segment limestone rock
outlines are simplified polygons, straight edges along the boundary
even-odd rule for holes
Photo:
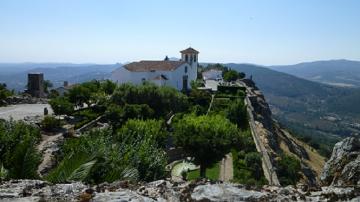
[[[13,180],[0,183],[0,201],[20,201],[24,202],[43,201],[115,201],[137,201],[141,202],[164,201],[178,202],[183,201],[360,201],[360,187],[322,187],[322,189],[315,191],[303,190],[303,187],[286,186],[288,187],[265,186],[262,188],[249,188],[239,184],[221,183],[214,183],[202,181],[177,183],[167,180],[163,180],[141,184],[135,183],[135,184],[125,181],[120,181],[112,183],[105,183],[92,187],[79,182],[75,182],[66,184],[51,184],[47,182],[38,180]]]
[[[333,150],[332,154],[330,158],[326,163],[324,167],[323,171],[320,177],[323,185],[339,186],[354,185],[360,185],[360,141],[358,137],[348,137],[340,142],[336,143]]]
[[[191,195],[191,198],[196,201],[261,201],[265,200],[267,194],[256,191],[247,190],[243,188],[239,188],[235,186],[228,184],[214,184],[212,185],[201,185],[196,187]]]

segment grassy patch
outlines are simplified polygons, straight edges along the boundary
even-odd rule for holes
[[[216,163],[213,167],[206,169],[206,177],[209,179],[214,180],[218,180],[219,177],[220,167],[219,163]],[[196,170],[194,170],[187,173],[187,179],[190,180],[194,180],[199,178],[200,176],[200,170],[198,169]]]

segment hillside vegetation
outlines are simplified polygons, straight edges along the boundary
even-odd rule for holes
[[[343,137],[349,136],[360,131],[359,125],[354,124],[360,121],[359,111],[360,105],[357,104],[359,99],[360,89],[352,89],[330,86],[310,81],[255,65],[241,64],[226,64],[231,68],[246,73],[250,78],[250,75],[264,94],[272,110],[274,117],[283,125],[299,136],[306,142],[310,143],[314,147],[320,150],[323,155],[329,156],[331,149],[336,142]]]
[[[71,128],[65,134],[65,141],[59,145],[59,150],[54,157],[53,167],[40,175],[36,172],[41,162],[40,153],[35,149],[41,140],[40,131],[35,127],[27,125],[22,122],[1,122],[0,129],[0,141],[2,148],[0,157],[1,179],[44,179],[54,183],[64,183],[74,181],[81,181],[94,184],[119,180],[142,181],[152,181],[169,177],[170,173],[167,164],[169,159],[167,153],[169,148],[181,148],[185,157],[189,157],[191,162],[200,167],[200,177],[207,177],[206,173],[211,173],[210,177],[217,176],[219,171],[216,167],[224,156],[231,152],[235,155],[234,160],[234,180],[247,184],[256,184],[260,185],[266,183],[261,166],[261,155],[257,152],[248,128],[246,108],[243,101],[245,93],[241,88],[232,88],[229,92],[225,90],[215,95],[213,107],[209,109],[212,97],[209,92],[195,90],[185,93],[179,92],[175,89],[168,87],[159,87],[153,84],[147,83],[140,85],[127,84],[117,85],[109,81],[98,81],[94,80],[74,86],[62,96],[55,96],[49,102],[56,116],[47,116],[41,124],[42,131],[56,131],[65,124],[74,126],[76,130],[95,120],[106,125],[102,128],[80,130],[76,135]],[[189,176],[189,180],[197,176]],[[171,116],[173,121],[168,122]]]

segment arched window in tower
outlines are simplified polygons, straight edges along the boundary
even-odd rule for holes
[[[188,62],[188,55],[186,53],[185,57],[185,61]]]
[[[185,73],[187,73],[188,69],[187,65],[186,67],[185,65]]]
[[[194,55],[194,62],[196,62],[197,58],[196,59],[196,55]]]

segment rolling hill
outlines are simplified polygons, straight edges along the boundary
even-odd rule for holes
[[[360,87],[360,61],[340,60],[330,60],[328,61],[321,61],[302,63],[294,65],[276,66],[269,66],[271,69],[282,72],[297,76],[298,77],[335,86],[346,87]]]
[[[314,146],[322,149],[323,153],[329,152],[333,144],[340,139],[360,132],[359,121],[360,123],[360,106],[357,104],[360,98],[360,89],[352,88],[344,88],[322,84],[293,76],[288,74],[272,70],[264,67],[247,64],[224,64],[232,69],[246,73],[248,77],[252,76],[257,85],[264,94],[271,108],[273,115],[280,123],[305,139],[311,138]]]

